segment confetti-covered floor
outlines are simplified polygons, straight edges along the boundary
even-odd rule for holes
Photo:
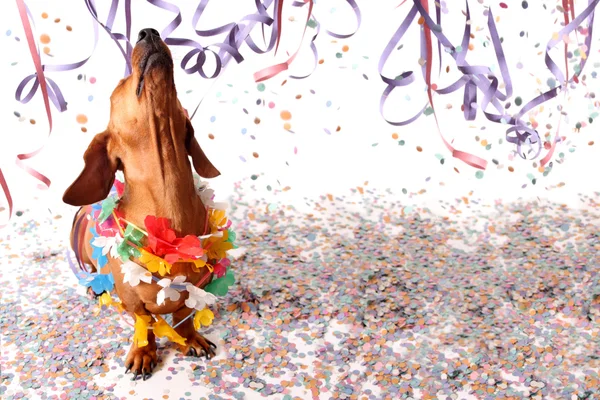
[[[580,210],[544,202],[489,205],[458,199],[442,204],[444,215],[417,208],[411,210],[385,192],[354,193],[344,197],[326,196],[310,201],[311,215],[287,206],[247,200],[239,185],[230,203],[241,251],[235,266],[239,282],[222,303],[207,337],[219,344],[218,356],[210,361],[186,357],[162,341],[159,347],[160,364],[151,380],[132,382],[124,374],[123,361],[133,329],[107,309],[94,317],[95,302],[82,295],[66,262],[70,209],[27,210],[0,234],[1,335],[2,342],[0,396],[5,399],[28,398],[54,398],[251,399],[265,397],[276,399],[345,398],[501,399],[505,398],[566,399],[600,399],[600,194],[581,198]]]

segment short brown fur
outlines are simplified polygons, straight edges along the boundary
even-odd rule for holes
[[[133,73],[119,82],[112,94],[110,120],[105,131],[95,136],[84,155],[85,167],[79,176],[65,192],[63,198],[64,203],[76,206],[88,205],[103,200],[109,194],[117,170],[122,170],[125,177],[125,189],[118,207],[129,221],[138,226],[144,226],[144,218],[149,215],[168,218],[178,237],[204,234],[206,209],[196,192],[189,156],[197,173],[204,178],[214,178],[220,174],[208,159],[195,138],[192,125],[178,99],[173,76],[173,62],[169,49],[159,37],[151,35],[138,41],[132,56]],[[159,286],[142,282],[134,287],[124,283],[120,260],[108,256],[108,264],[103,268],[113,273],[115,281],[115,289],[125,309],[130,315],[173,314],[175,324],[193,311],[185,307],[186,291],[178,301],[167,300],[160,306],[155,303]],[[157,363],[156,345],[153,333],[148,331],[149,345],[139,348],[133,343],[124,365],[137,376],[148,377]],[[191,318],[175,329],[187,341],[182,350],[185,354],[214,356],[214,345],[195,331]],[[188,282],[210,281],[206,267],[196,273],[190,263],[174,263],[170,276],[185,275]],[[90,242],[92,235],[89,229],[93,223],[84,218],[81,229],[86,231],[81,260],[95,268]]]

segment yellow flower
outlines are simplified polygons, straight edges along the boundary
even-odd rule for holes
[[[148,341],[147,337],[148,331],[148,325],[151,321],[151,317],[146,315],[139,315],[135,314],[136,320],[134,327],[134,335],[133,340],[135,344],[139,347],[143,347],[148,345]]]
[[[228,220],[226,216],[226,210],[222,210],[212,209],[211,212],[209,219],[209,223],[211,230],[212,234],[218,231],[218,228],[225,226],[227,224]]]
[[[109,306],[113,303],[111,295],[107,292],[104,292],[99,298],[99,303],[100,307],[105,306]]]
[[[214,236],[206,239],[203,245],[207,253],[209,259],[213,259],[218,260],[225,258],[227,251],[233,249],[233,244],[227,241],[229,232],[226,230],[221,233],[223,233],[222,237],[216,237]]]
[[[190,261],[194,263],[194,269],[197,271],[201,270],[201,269],[207,265],[206,261],[202,260],[203,259],[199,259],[197,260],[192,260]]]
[[[167,337],[171,341],[179,344],[185,346],[186,339],[179,335],[165,320],[158,316],[157,317],[157,322],[153,324],[153,328],[154,332],[157,337]]]
[[[214,318],[214,314],[213,313],[210,309],[206,308],[201,311],[196,312],[195,316],[194,317],[194,328],[197,330],[201,328],[201,326],[209,326],[211,325]]]
[[[150,272],[154,273],[158,272],[162,277],[171,271],[171,264],[170,264],[162,258],[150,253],[144,249],[140,249],[141,253],[139,260],[146,265],[146,267]]]

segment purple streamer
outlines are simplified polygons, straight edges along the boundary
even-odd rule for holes
[[[418,11],[431,31],[438,40],[438,51],[441,59],[440,45],[450,50],[459,71],[464,75],[447,87],[434,90],[439,94],[449,94],[464,87],[463,103],[465,120],[472,120],[476,118],[477,109],[481,110],[488,120],[498,123],[504,123],[511,125],[506,132],[506,141],[517,145],[517,151],[523,159],[528,157],[522,151],[523,145],[529,145],[530,149],[528,154],[534,153],[533,159],[538,157],[542,148],[542,142],[537,131],[529,127],[521,119],[525,113],[557,96],[559,91],[581,73],[588,58],[580,60],[579,72],[566,83],[563,73],[549,55],[550,50],[560,42],[563,36],[575,30],[586,18],[588,23],[588,33],[585,43],[589,55],[591,46],[594,11],[600,0],[588,0],[588,7],[559,32],[557,39],[550,40],[546,47],[545,63],[558,82],[560,86],[543,93],[524,105],[516,116],[512,117],[506,114],[500,102],[512,97],[513,89],[508,67],[491,11],[488,14],[488,25],[495,53],[506,88],[506,94],[499,91],[499,80],[487,66],[471,66],[465,61],[470,37],[470,11],[466,0],[466,22],[460,52],[455,48],[442,32],[439,5],[436,4],[437,27],[419,0],[413,0],[414,5],[382,53],[379,64],[379,72],[382,79],[388,86],[383,92],[380,103],[380,112],[383,117],[383,108],[388,96],[396,87],[411,85],[414,81],[413,71],[406,72],[397,78],[389,78],[381,74],[385,63],[410,26]],[[422,111],[405,121],[393,122],[383,118],[390,124],[396,126],[406,125],[419,118],[425,108]],[[477,107],[477,93],[480,89],[483,94],[481,106]],[[421,55],[424,59],[424,36],[422,31],[421,38]],[[486,111],[490,104],[497,110],[497,114]],[[536,149],[531,149],[535,145]]]

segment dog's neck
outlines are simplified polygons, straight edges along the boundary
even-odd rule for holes
[[[124,171],[126,186],[120,207],[131,222],[143,225],[144,218],[148,215],[167,218],[171,221],[171,227],[180,235],[192,234],[197,235],[202,235],[205,224],[206,212],[205,208],[196,192],[191,166],[185,146],[185,120],[173,109],[162,110],[156,109],[148,123],[150,128],[148,137],[143,147],[142,156],[132,166],[130,161]]]

